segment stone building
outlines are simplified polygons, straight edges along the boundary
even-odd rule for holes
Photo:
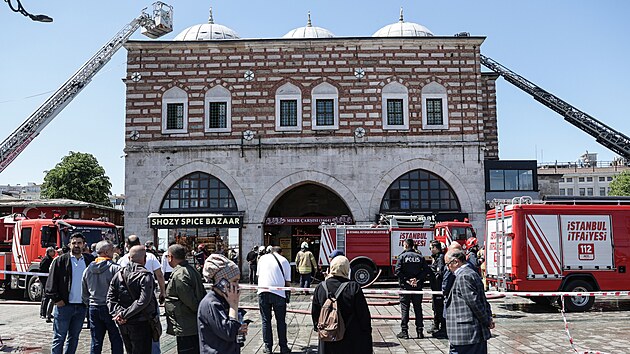
[[[483,238],[485,208],[484,159],[498,159],[495,86],[496,74],[482,73],[478,54],[485,37],[467,35],[435,36],[422,25],[403,21],[402,14],[400,20],[377,31],[373,36],[335,37],[331,31],[311,25],[289,31],[283,38],[243,39],[234,30],[211,21],[185,29],[173,41],[129,41],[126,83],[126,183],[125,232],[156,238],[162,247],[174,240],[194,245],[202,242],[210,251],[231,246],[244,255],[255,245],[281,244],[291,259],[303,240],[317,248],[320,222],[373,223],[380,213],[424,214],[436,220],[468,217]]]

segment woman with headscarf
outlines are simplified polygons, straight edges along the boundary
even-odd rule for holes
[[[344,320],[345,328],[344,336],[341,341],[331,342],[319,341],[319,354],[350,353],[372,353],[371,318],[367,302],[359,284],[354,281],[349,280],[350,265],[348,259],[344,256],[340,255],[331,260],[329,274],[326,280],[317,286],[314,293],[311,312],[314,328],[316,332],[321,309],[328,297],[334,295],[342,283],[348,283],[339,296],[337,300],[338,312]],[[327,293],[323,286],[326,282]]]
[[[203,274],[206,280],[213,285],[211,289],[203,299],[199,305],[197,316],[197,323],[199,327],[200,353],[209,354],[239,354],[243,343],[238,343],[237,338],[239,334],[245,334],[247,330],[247,324],[240,324],[238,313],[240,272],[238,266],[221,254],[212,254],[204,261]]]

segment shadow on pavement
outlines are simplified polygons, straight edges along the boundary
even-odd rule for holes
[[[399,343],[391,342],[374,342],[373,345],[373,347],[382,348],[387,348],[399,346],[401,345]]]

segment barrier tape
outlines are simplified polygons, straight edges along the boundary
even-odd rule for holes
[[[586,354],[606,354],[608,353],[598,351],[586,350],[577,347],[571,334],[569,328],[568,322],[566,318],[565,311],[565,298],[561,296],[561,312],[565,328],[565,331],[567,335],[571,347],[575,353]]]
[[[48,273],[30,272],[24,272],[12,271],[0,270],[0,274],[5,273],[3,274],[20,275],[29,275],[42,276],[46,276],[46,278],[49,274]]]

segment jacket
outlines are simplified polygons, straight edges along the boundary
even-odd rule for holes
[[[83,287],[82,294],[83,303],[89,306],[107,306],[107,293],[112,279],[121,267],[108,259],[97,263],[93,261],[84,272],[82,284]]]
[[[110,284],[107,295],[107,304],[110,314],[114,317],[119,314],[129,323],[134,323],[145,322],[156,316],[158,312],[157,302],[155,298],[154,289],[154,279],[153,274],[137,263],[130,262],[127,266],[121,268],[119,272],[115,275]]]
[[[398,277],[399,283],[402,289],[411,290],[420,290],[424,281],[430,270],[422,254],[414,250],[407,250],[399,255],[395,268],[395,275]],[[412,287],[407,281],[414,278],[418,280],[418,287]]]
[[[197,317],[197,313],[199,304],[206,294],[202,279],[198,271],[191,266],[187,261],[183,261],[173,269],[166,290],[166,298],[164,307],[167,318],[167,328],[166,333],[177,336],[190,336],[198,334]]]
[[[69,302],[69,296],[72,283],[72,266],[70,258],[72,257],[72,253],[66,253],[56,258],[55,258],[50,267],[49,274],[46,284],[46,295],[55,303],[63,300],[67,305]],[[94,259],[90,254],[84,253],[83,258],[87,267]]]
[[[468,345],[483,342],[491,337],[489,326],[492,316],[491,308],[486,298],[483,285],[479,276],[468,264],[456,273],[452,289],[445,302],[447,332],[449,337],[449,342],[453,345]]]
[[[309,274],[314,272],[317,268],[317,263],[311,251],[302,251],[302,250],[297,253],[295,261],[298,273],[303,274]]]
[[[444,272],[446,271],[445,267],[444,254],[442,253],[438,253],[436,254],[432,254],[433,261],[429,268],[432,270],[434,276],[431,282],[431,289],[437,291],[442,290],[441,285],[443,280]]]
[[[237,342],[237,336],[241,325],[239,321],[228,316],[229,312],[229,305],[223,297],[210,290],[200,303],[197,315],[197,322],[199,329],[200,353],[207,354],[237,354],[241,352],[240,346]]]
[[[41,260],[39,264],[39,272],[44,273],[49,273],[50,267],[52,263],[53,259],[53,258],[46,254]],[[47,276],[41,276],[39,277],[42,282],[44,282],[47,280]],[[45,282],[44,285],[45,287]]]
[[[316,329],[321,309],[329,295],[334,295],[342,283],[349,282],[337,300],[338,310],[344,321],[345,327],[344,337],[341,341],[335,342],[319,342],[319,353],[340,353],[344,354],[353,353],[373,353],[371,318],[367,302],[359,284],[342,277],[334,276],[325,280],[329,293],[327,295],[320,283],[316,288],[313,296],[311,313],[314,328]]]

